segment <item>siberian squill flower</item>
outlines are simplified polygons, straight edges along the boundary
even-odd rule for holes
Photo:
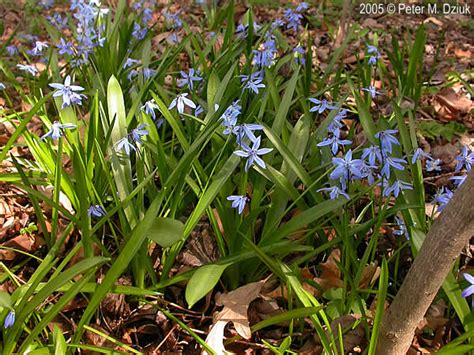
[[[392,153],[392,146],[393,144],[400,145],[398,139],[392,135],[398,133],[398,130],[389,129],[387,130],[381,131],[376,133],[375,136],[380,141],[382,150],[383,152]]]
[[[63,130],[66,129],[71,129],[76,128],[76,125],[68,123],[64,124],[62,124],[58,121],[54,121],[50,130],[39,139],[43,140],[47,138],[52,138],[50,139],[56,140],[60,138],[60,137],[64,135]]]
[[[136,64],[140,63],[140,61],[135,59],[129,58],[128,57],[125,63],[124,62],[123,68],[125,69],[129,67],[131,67]]]
[[[35,56],[41,55],[44,49],[47,48],[48,48],[48,44],[45,42],[39,41],[35,41],[35,44],[31,51],[28,51],[29,53]]]
[[[403,219],[397,216],[395,216],[395,220],[398,227],[399,228],[392,231],[392,232],[394,235],[401,236],[405,236],[406,239],[409,240],[409,234],[406,226]]]
[[[370,95],[373,100],[377,95],[383,95],[383,93],[376,90],[377,89],[373,86],[371,85],[367,88],[362,88],[362,90],[368,92]]]
[[[305,55],[305,50],[301,46],[297,46],[292,50],[293,56],[294,57],[293,60],[298,64],[305,65],[305,60],[306,62]]]
[[[135,39],[139,41],[143,40],[146,36],[148,31],[147,27],[142,28],[139,23],[135,23],[133,29],[132,35]]]
[[[469,286],[461,292],[462,297],[466,298],[471,295],[474,294],[474,276],[471,275],[467,273],[463,273],[463,276],[466,281],[470,283],[470,286]]]
[[[461,154],[460,154],[454,158],[458,161],[455,168],[455,172],[458,172],[464,168],[469,172],[470,172],[472,164],[474,164],[474,152],[471,152],[466,145],[464,145]]]
[[[368,161],[371,166],[377,166],[376,159],[378,162],[382,162],[382,154],[379,146],[372,145],[367,148],[363,149],[362,158],[363,159],[368,158]]]
[[[259,124],[252,124],[246,123],[239,126],[236,126],[236,130],[234,130],[234,133],[236,133],[237,137],[238,137],[237,142],[240,146],[240,143],[245,137],[249,139],[253,142],[257,139],[257,138],[252,131],[263,130],[263,126]]]
[[[263,78],[257,78],[255,79],[249,78],[245,81],[245,85],[243,87],[244,90],[250,90],[257,94],[259,93],[259,89],[261,88],[265,88],[265,84],[262,83]]]
[[[100,205],[91,205],[88,209],[88,216],[91,216],[99,218],[107,214],[104,208]]]
[[[133,129],[130,134],[131,138],[137,143],[143,144],[141,137],[145,136],[149,134],[149,132],[145,129],[143,129],[149,125],[146,124],[140,124],[137,128]]]
[[[440,212],[444,209],[453,196],[453,192],[449,189],[445,187],[442,187],[440,191],[436,194],[432,202],[432,203],[437,204],[438,204],[438,208],[437,211]]]
[[[246,196],[240,195],[232,195],[227,197],[227,200],[232,201],[232,208],[237,208],[239,214],[242,214],[243,211],[247,202],[248,202],[248,198]]]
[[[118,140],[115,145],[116,151],[118,151],[122,150],[128,155],[130,154],[131,150],[136,150],[135,146],[129,141],[129,139],[128,135]]]
[[[38,71],[34,65],[29,65],[17,64],[16,67],[21,70],[29,73],[34,76],[39,73],[38,72]]]
[[[154,99],[150,99],[152,100],[147,101],[141,108],[142,111],[149,115],[154,119],[156,119],[156,115],[155,110],[159,108],[159,106],[155,103]]]
[[[390,177],[390,167],[392,167],[397,170],[401,170],[400,171],[404,170],[404,166],[401,164],[406,164],[407,162],[406,160],[399,158],[389,156],[385,156],[383,162],[384,160],[384,164],[381,170],[381,175],[386,177],[388,180]]]
[[[462,185],[465,181],[467,177],[467,175],[464,175],[460,176],[454,176],[448,179],[454,181],[455,186],[458,187]]]
[[[339,109],[331,102],[329,102],[325,99],[320,100],[315,98],[309,98],[309,101],[316,105],[310,108],[310,112],[318,112],[319,114],[323,113],[326,109],[332,110]]]
[[[56,44],[56,47],[60,50],[57,52],[61,55],[67,54],[68,55],[74,55],[74,47],[72,42],[68,41],[67,42],[63,39],[65,38],[61,38],[59,43]]]
[[[426,171],[430,172],[433,171],[441,171],[441,166],[439,165],[443,162],[439,159],[430,159],[426,161]]]
[[[411,163],[413,164],[422,157],[426,159],[430,159],[431,160],[432,158],[430,154],[425,152],[420,148],[417,148],[414,153],[412,158]]]
[[[398,197],[401,191],[404,190],[413,190],[413,188],[411,184],[399,180],[395,180],[393,184],[385,187],[383,191],[383,196],[387,197],[391,195],[393,193],[395,197]]]
[[[348,145],[352,144],[352,141],[348,140],[344,140],[339,139],[335,134],[331,138],[327,137],[321,142],[316,145],[320,147],[331,145],[331,150],[334,156],[335,155],[336,155],[339,149],[339,146]]]
[[[176,107],[178,112],[181,114],[185,113],[184,112],[185,106],[187,106],[191,108],[196,108],[196,104],[189,99],[187,98],[188,94],[189,93],[182,93],[184,94],[180,94],[174,99],[172,101],[168,108],[169,109],[171,110],[172,108]]]
[[[199,72],[195,72],[194,68],[190,68],[188,73],[184,72],[185,71],[180,71],[180,74],[182,78],[177,80],[177,83],[178,87],[182,87],[186,85],[188,86],[189,90],[193,91],[193,86],[195,81],[197,82],[202,81],[203,77],[199,76]]]
[[[9,56],[14,56],[18,54],[19,53],[18,48],[14,45],[10,45],[6,47],[7,53],[8,51]]]
[[[143,70],[143,74],[144,80],[148,80],[157,73],[157,71],[153,69],[146,67],[144,67]]]
[[[283,14],[287,29],[291,29],[296,32],[297,32],[299,27],[301,23],[301,20],[303,17],[300,13],[291,9],[286,9]]]
[[[242,142],[241,146],[244,150],[238,150],[233,153],[238,156],[247,158],[245,166],[245,172],[252,166],[254,162],[258,165],[264,169],[266,168],[266,163],[259,157],[270,152],[274,149],[272,148],[259,148],[261,141],[261,137],[257,137],[253,143],[251,148],[246,144]]]
[[[71,85],[71,78],[68,74],[65,79],[64,84],[56,83],[49,84],[49,86],[56,89],[55,93],[52,95],[55,97],[62,97],[62,109],[66,108],[72,104],[76,104],[81,105],[82,103],[82,97],[86,96],[81,94],[76,93],[76,91],[83,91],[84,89],[83,87],[75,85]]]
[[[334,200],[340,196],[344,196],[346,199],[350,199],[349,195],[343,190],[337,186],[330,186],[332,187],[322,188],[317,190],[317,192],[327,191],[329,194],[331,200]]]
[[[0,84],[0,91],[4,90],[6,87],[1,81]]]
[[[332,171],[330,175],[330,179],[334,180],[336,179],[340,179],[342,183],[346,182],[352,177],[358,178],[362,178],[362,174],[361,170],[362,159],[352,159],[352,150],[348,150],[344,157],[345,158],[333,157],[332,160],[333,163],[336,168]]]
[[[4,329],[5,329],[9,328],[13,326],[15,322],[15,312],[12,310],[10,310],[6,317],[4,321],[4,326],[3,324]]]

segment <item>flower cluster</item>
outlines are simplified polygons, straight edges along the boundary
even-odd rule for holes
[[[143,144],[142,137],[147,135],[150,133],[144,128],[148,126],[147,124],[141,124],[131,131],[127,135],[116,142],[115,147],[116,151],[119,151],[123,150],[128,156],[130,154],[131,150],[136,151],[137,144]]]
[[[77,93],[79,91],[83,91],[84,89],[83,87],[75,85],[71,85],[71,78],[68,74],[65,79],[64,84],[56,83],[49,84],[50,88],[51,87],[57,90],[54,92],[53,97],[62,97],[62,109],[70,106],[73,104],[82,105],[82,99],[85,98],[85,95]]]

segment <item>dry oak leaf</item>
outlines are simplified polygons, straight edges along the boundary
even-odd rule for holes
[[[224,338],[224,329],[228,322],[232,322],[238,334],[246,339],[251,339],[251,333],[247,311],[250,303],[258,297],[265,281],[259,281],[240,287],[235,290],[225,294],[218,294],[216,297],[216,304],[225,306],[214,318],[214,323],[205,341],[218,355],[230,353],[225,350],[223,342]],[[205,350],[202,354],[208,354]]]

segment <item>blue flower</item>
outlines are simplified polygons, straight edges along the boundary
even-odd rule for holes
[[[336,155],[339,149],[339,146],[348,145],[352,144],[352,141],[348,140],[342,140],[337,137],[337,136],[334,135],[330,138],[326,138],[321,142],[316,145],[320,147],[331,145],[331,150],[334,156],[335,155]]]
[[[376,166],[376,160],[378,160],[378,162],[382,162],[382,154],[380,150],[380,148],[381,147],[372,145],[367,148],[363,149],[362,159],[363,158],[364,159],[368,157],[368,161],[371,166]]]
[[[442,187],[440,191],[438,191],[434,198],[432,202],[433,203],[438,205],[438,207],[437,211],[440,212],[444,209],[452,197],[453,196],[453,192],[449,189],[445,187]]]
[[[10,45],[6,47],[7,53],[8,51],[9,56],[14,56],[18,54],[19,53],[18,48],[14,45]]]
[[[263,130],[263,126],[259,124],[252,124],[246,123],[236,127],[237,129],[233,132],[237,134],[238,139],[238,143],[242,142],[242,140],[246,137],[252,141],[253,142],[255,142],[257,138],[252,131]]]
[[[470,283],[470,286],[469,286],[461,292],[462,297],[466,298],[471,295],[474,294],[474,277],[471,275],[467,273],[463,273],[463,276],[466,281]]]
[[[164,13],[164,14],[167,24],[167,26],[175,30],[176,30],[180,29],[183,25],[182,21],[179,16],[178,14],[166,13],[168,12]]]
[[[286,28],[294,31],[297,32],[299,27],[301,23],[301,20],[303,17],[300,13],[291,9],[286,9],[283,14],[285,22],[286,22]]]
[[[384,164],[381,170],[381,175],[386,177],[388,180],[390,177],[390,167],[392,167],[397,170],[403,171],[405,167],[401,164],[406,164],[407,162],[406,160],[399,158],[389,156],[385,156],[384,159]]]
[[[422,157],[428,159],[432,159],[431,155],[428,153],[424,152],[421,148],[417,148],[414,153],[411,162],[413,164],[415,164],[416,160],[418,160]]]
[[[47,138],[52,138],[50,139],[56,140],[60,138],[60,137],[64,135],[63,130],[66,129],[71,129],[76,128],[76,125],[67,123],[66,124],[62,124],[58,121],[54,121],[50,130],[39,139],[43,140]]]
[[[126,69],[126,68],[134,66],[136,64],[141,63],[139,62],[141,61],[137,60],[131,58],[127,58],[126,62],[124,63],[123,68]]]
[[[133,32],[132,30],[132,35],[135,39],[139,41],[143,40],[146,36],[148,31],[148,28],[146,27],[142,28],[139,23],[134,23]]]
[[[129,137],[128,135],[116,142],[115,147],[116,151],[118,151],[122,150],[128,155],[130,155],[131,150],[136,151],[136,149],[134,145],[129,141]]]
[[[330,196],[330,200],[334,200],[340,196],[344,196],[346,199],[350,199],[349,195],[343,190],[337,186],[330,186],[332,187],[322,188],[317,190],[317,192],[328,191]]]
[[[379,53],[379,52],[376,46],[371,45],[367,45],[367,53],[371,54],[375,54]]]
[[[65,38],[61,38],[60,41],[56,46],[59,50],[58,53],[61,55],[67,54],[68,55],[74,55],[74,47],[71,41],[66,42],[64,39]]]
[[[315,98],[309,98],[309,101],[315,104],[310,110],[310,112],[318,112],[319,114],[323,113],[326,109],[333,110],[339,109],[335,106],[334,106],[332,102],[328,102],[326,99],[320,100],[319,100]]]
[[[474,163],[474,152],[471,152],[465,144],[460,155],[456,156],[457,164],[455,168],[455,172],[459,172],[460,170],[464,168],[469,172],[470,172],[472,164]]]
[[[395,180],[393,184],[389,186],[386,186],[383,191],[383,196],[388,197],[393,193],[395,197],[398,197],[401,191],[404,190],[413,190],[413,188],[411,184],[399,180]]]
[[[441,171],[441,166],[439,165],[443,162],[439,159],[430,159],[426,161],[426,171],[430,172],[433,171]]]
[[[370,95],[373,100],[377,95],[383,95],[383,93],[376,90],[377,89],[373,86],[371,85],[367,88],[362,88],[363,91],[365,91],[369,92]]]
[[[4,90],[6,87],[1,81],[0,84],[0,91]]]
[[[172,101],[168,108],[169,109],[171,110],[172,108],[176,107],[178,112],[181,114],[185,113],[184,112],[185,106],[187,106],[191,108],[196,108],[196,106],[194,102],[187,98],[188,94],[189,93],[182,93],[184,94],[180,94],[174,99]]]
[[[331,159],[336,168],[332,171],[330,175],[330,179],[340,179],[343,184],[348,181],[351,177],[358,178],[358,179],[362,178],[362,174],[361,170],[362,160],[358,159],[352,159],[352,150],[349,150],[343,158],[335,157]]]
[[[91,216],[99,218],[107,214],[104,208],[100,205],[91,205],[88,209],[88,216]]]
[[[38,72],[38,71],[34,65],[29,65],[17,64],[16,67],[21,70],[26,72],[29,73],[34,76],[39,73]]]
[[[393,144],[400,145],[398,139],[392,135],[398,133],[398,130],[392,130],[390,129],[388,130],[381,131],[375,134],[375,137],[380,140],[382,150],[383,152],[392,153],[392,146]]]
[[[232,208],[237,208],[239,214],[242,214],[243,211],[247,202],[248,202],[248,198],[246,196],[240,195],[232,195],[227,197],[227,200],[232,201]]]
[[[195,110],[194,116],[195,115],[197,117],[201,115],[204,111],[203,107],[200,105],[198,105]]]
[[[260,47],[260,48],[252,51],[254,55],[253,61],[253,65],[259,67],[269,67],[273,65],[275,56],[277,54],[276,43],[274,39],[268,38]]]
[[[153,69],[146,67],[145,68],[144,66],[143,71],[144,80],[148,80],[157,73],[157,71]]]
[[[182,78],[177,80],[178,87],[182,87],[186,85],[188,86],[189,90],[193,91],[193,82],[196,81],[198,82],[204,79],[200,75],[199,77],[199,72],[195,72],[194,68],[190,68],[188,73],[184,72],[185,71],[180,71],[180,74]]]
[[[251,78],[246,81],[245,80],[245,84],[243,87],[244,90],[250,90],[254,92],[256,94],[258,94],[260,88],[265,88],[265,84],[262,83],[262,78],[252,79]],[[243,77],[245,77],[245,75],[240,76]]]
[[[467,175],[464,175],[460,176],[454,176],[448,179],[454,181],[455,186],[458,187],[462,185],[465,181],[467,177]]]
[[[293,56],[294,57],[293,60],[298,64],[305,65],[305,60],[306,62],[305,55],[305,50],[301,46],[297,46],[292,50]]]
[[[257,137],[253,142],[252,149],[244,143],[240,144],[243,150],[238,150],[233,153],[238,156],[247,158],[245,166],[245,171],[248,171],[249,167],[253,165],[254,161],[258,165],[264,169],[266,168],[265,162],[258,156],[266,154],[273,150],[273,148],[260,148],[261,137]]]
[[[149,115],[154,119],[156,119],[156,116],[155,109],[159,109],[159,106],[155,103],[154,99],[147,101],[141,108],[142,111]]]
[[[6,317],[4,321],[4,326],[3,324],[4,329],[7,329],[13,326],[15,322],[15,312],[12,310],[10,310]]]
[[[130,134],[131,138],[137,143],[143,144],[142,140],[141,142],[141,137],[145,136],[149,134],[149,132],[145,129],[143,129],[149,125],[146,124],[140,124],[137,128],[133,129]]]
[[[304,11],[308,9],[310,5],[309,4],[305,2],[301,2],[297,7],[295,10],[298,12],[300,12]]]
[[[400,236],[406,236],[404,237],[408,240],[410,239],[409,234],[403,219],[397,216],[395,216],[395,220],[398,227],[399,228],[395,230],[394,229],[392,233],[395,235]]]
[[[75,85],[71,85],[71,78],[68,74],[65,79],[64,84],[56,83],[49,84],[49,86],[56,89],[55,93],[52,95],[55,97],[61,96],[63,101],[62,105],[62,109],[71,106],[71,104],[75,104],[82,105],[82,97],[85,97],[85,95],[77,94],[76,91],[83,91],[84,89],[83,87]]]

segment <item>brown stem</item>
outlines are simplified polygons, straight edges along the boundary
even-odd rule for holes
[[[474,234],[474,189],[474,171],[469,174],[463,185],[457,190],[452,199],[440,215],[434,222],[399,291],[383,319],[376,353],[385,355],[400,354],[406,354],[412,342],[415,330],[418,324],[422,319],[452,267],[454,261],[461,253],[463,248]]]

